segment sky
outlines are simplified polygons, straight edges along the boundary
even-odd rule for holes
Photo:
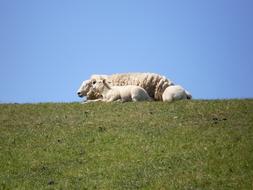
[[[253,98],[253,0],[178,0],[77,0],[0,0],[0,103],[67,102],[73,102],[82,100],[75,94],[83,80],[89,79],[91,74],[107,74],[133,72],[151,72],[161,74],[190,91],[194,99]]]

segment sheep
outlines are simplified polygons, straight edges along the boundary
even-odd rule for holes
[[[101,97],[101,95],[93,90],[92,89],[92,82],[90,80],[86,80],[84,81],[83,81],[77,92],[77,95],[82,98],[82,97],[86,96],[87,98],[87,100],[91,100],[100,99]]]
[[[107,83],[105,79],[100,80],[96,81],[96,83],[93,87],[94,90],[102,95],[102,101],[106,102],[121,101],[121,102],[134,101],[134,102],[139,101],[151,100],[151,99],[148,94],[144,89],[140,87],[135,85],[119,86],[111,86]]]
[[[163,101],[171,102],[175,100],[188,99],[192,99],[192,97],[190,93],[182,87],[178,85],[173,85],[175,86],[170,86],[166,88],[162,96]]]
[[[86,81],[85,85],[82,84],[77,93],[79,97],[87,96],[87,100],[92,100],[101,98],[101,95],[94,90],[91,89],[92,85],[96,84],[96,81],[104,79],[106,79],[107,83],[113,86],[118,86],[135,85],[139,86],[145,89],[149,95],[149,96],[155,100],[162,100],[162,95],[165,89],[169,86],[173,85],[173,84],[170,80],[165,77],[158,74],[152,73],[120,73],[122,74],[104,75],[92,75],[90,79]]]

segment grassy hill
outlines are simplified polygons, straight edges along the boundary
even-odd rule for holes
[[[181,101],[173,103],[153,102],[131,103],[97,103],[82,105],[78,103],[58,104],[54,103],[36,104],[0,104],[0,189],[115,189],[233,189],[253,189],[253,99],[248,100],[218,100],[206,101],[202,100],[186,101]]]

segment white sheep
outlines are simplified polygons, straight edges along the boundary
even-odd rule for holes
[[[101,95],[93,90],[92,89],[92,82],[90,80],[86,80],[84,81],[83,81],[77,92],[77,94],[79,97],[83,97],[85,96],[87,97],[87,101],[88,100],[100,99],[101,97]]]
[[[105,79],[100,80],[96,81],[96,84],[93,85],[93,89],[97,92],[99,92],[102,96],[102,101],[108,102],[119,101],[123,102],[132,101],[137,102],[135,101],[140,101],[151,100],[151,99],[146,91],[142,88],[138,86],[133,85],[121,86],[111,86],[107,83]]]
[[[87,100],[93,100],[101,98],[101,95],[93,89],[92,91],[92,85],[93,85],[99,80],[106,79],[106,80],[110,85],[115,86],[137,85],[145,89],[149,96],[156,100],[162,100],[162,95],[165,89],[169,86],[173,85],[173,84],[170,80],[165,77],[158,74],[152,73],[120,73],[122,74],[104,75],[92,75],[90,79],[85,82],[85,84],[82,84],[77,93],[79,97],[87,96]]]
[[[163,101],[166,101],[171,102],[175,100],[187,99],[191,99],[192,97],[190,93],[182,87],[178,85],[172,85],[174,86],[170,86],[166,88],[162,96]]]

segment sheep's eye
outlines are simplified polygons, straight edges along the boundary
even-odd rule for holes
[[[96,81],[93,81],[92,83],[93,85],[96,84]]]

